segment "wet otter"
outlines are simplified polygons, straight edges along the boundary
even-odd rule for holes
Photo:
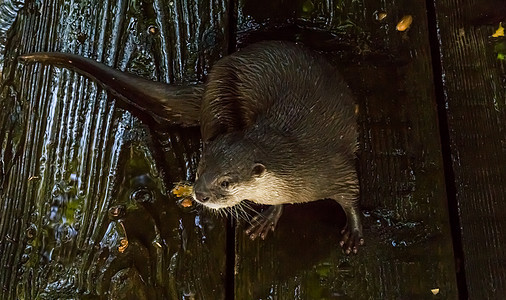
[[[268,232],[274,229],[281,214],[283,204],[308,202],[328,198],[336,200],[343,208],[347,217],[347,224],[342,231],[343,237],[341,243],[346,253],[356,253],[359,245],[363,244],[362,230],[358,205],[359,186],[354,163],[357,138],[354,101],[349,88],[334,67],[319,55],[299,45],[287,42],[276,42],[270,41],[251,45],[218,61],[213,67],[205,84],[190,86],[173,86],[149,81],[112,69],[94,61],[70,54],[40,53],[22,55],[21,60],[54,64],[73,69],[96,80],[112,93],[133,104],[157,120],[188,126],[200,125],[203,142],[203,151],[194,185],[194,199],[206,207],[217,210],[242,204],[246,200],[271,206],[258,217],[246,231],[252,239],[259,236],[265,238]]]

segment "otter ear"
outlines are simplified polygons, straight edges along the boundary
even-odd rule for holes
[[[263,164],[259,163],[255,163],[252,168],[252,176],[254,176],[258,177],[262,175],[263,175],[266,170],[266,168]]]

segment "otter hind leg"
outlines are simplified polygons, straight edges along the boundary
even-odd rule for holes
[[[364,245],[364,240],[362,231],[362,227],[360,217],[360,212],[357,207],[351,207],[345,210],[347,217],[347,223],[341,231],[342,237],[340,243],[344,250],[346,254],[354,253],[355,255],[358,251],[358,246]]]
[[[360,214],[361,214],[355,199],[351,201],[349,197],[344,197],[341,195],[334,198],[342,207],[345,212],[347,219],[346,225],[344,227],[340,232],[342,236],[341,239],[340,244],[346,254],[354,253],[355,255],[358,251],[358,247],[364,244],[364,241]],[[341,198],[343,201],[336,200]],[[350,198],[354,199],[355,197]]]
[[[281,215],[283,206],[281,205],[273,205],[268,208],[264,211],[256,216],[251,220],[250,224],[246,230],[245,233],[253,240],[260,236],[264,240],[270,231],[274,231],[274,230]]]

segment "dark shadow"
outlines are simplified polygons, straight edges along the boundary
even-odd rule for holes
[[[263,242],[261,239],[252,241],[244,237],[242,257],[260,255],[256,260],[255,269],[262,270],[262,274],[270,274],[269,282],[283,282],[303,271],[310,269],[321,261],[334,255],[346,256],[341,249],[339,242],[341,237],[340,230],[345,225],[346,219],[344,212],[338,203],[333,200],[324,200],[305,204],[285,205],[284,210],[274,233],[269,235]],[[262,297],[269,294],[270,285],[260,284],[253,285],[257,290],[253,291],[253,297]],[[244,222],[240,223],[238,235],[244,234]],[[255,254],[257,247],[266,248]],[[273,256],[275,261],[270,261]],[[254,262],[249,259],[249,263]]]

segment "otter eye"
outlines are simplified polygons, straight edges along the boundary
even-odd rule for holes
[[[259,163],[255,163],[252,169],[252,175],[255,176],[260,176],[265,172],[266,168],[263,164]]]
[[[224,180],[224,182],[223,180],[220,184],[222,188],[228,188],[230,184],[229,181]]]

